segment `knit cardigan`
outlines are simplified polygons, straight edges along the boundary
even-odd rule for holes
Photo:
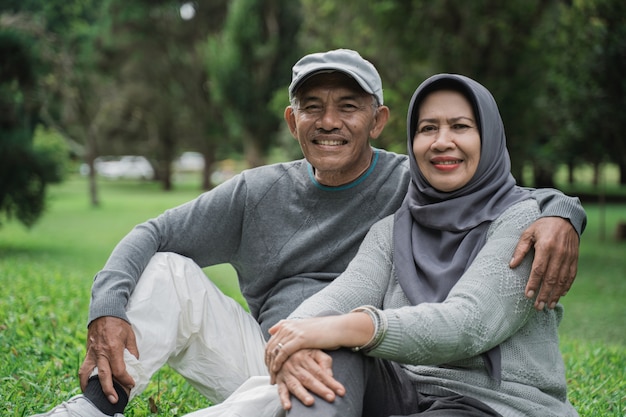
[[[536,201],[526,200],[511,207],[490,225],[486,243],[475,260],[442,303],[428,303],[412,306],[398,283],[393,265],[393,216],[389,216],[373,226],[347,270],[326,288],[306,301],[292,313],[291,318],[311,317],[327,311],[347,312],[362,305],[371,305],[382,308],[388,323],[388,330],[381,344],[367,354],[400,363],[415,383],[417,390],[426,394],[443,395],[455,392],[481,400],[506,417],[511,416],[575,416],[579,415],[567,400],[564,364],[560,354],[557,329],[564,310],[560,304],[553,310],[535,311],[532,301],[524,297],[524,289],[528,279],[533,257],[528,255],[518,268],[512,270],[508,265],[521,234],[540,214]],[[480,354],[499,343],[502,356],[502,379],[500,383],[490,378]]]

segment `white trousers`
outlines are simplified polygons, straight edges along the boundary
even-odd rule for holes
[[[189,414],[194,417],[237,416],[284,416],[279,402],[276,387],[269,384],[269,377],[264,361],[265,341],[258,323],[233,299],[224,295],[206,276],[202,270],[190,259],[171,253],[157,253],[147,266],[129,300],[127,313],[136,337],[139,354],[139,360],[126,351],[125,360],[128,371],[135,381],[135,386],[131,392],[131,398],[145,390],[153,374],[166,363],[184,377],[197,389],[212,402],[221,404]]]

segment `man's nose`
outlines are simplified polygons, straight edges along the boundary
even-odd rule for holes
[[[335,129],[341,126],[341,116],[339,110],[334,106],[324,106],[318,120],[318,127],[328,131]]]

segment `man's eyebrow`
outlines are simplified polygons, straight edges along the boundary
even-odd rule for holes
[[[299,98],[299,102],[317,101],[321,101],[321,98],[313,95],[307,95]]]
[[[351,100],[357,100],[362,98],[366,98],[370,95],[366,94],[363,94],[359,92],[351,92],[345,94],[338,97],[338,101]],[[300,101],[308,101],[323,100],[320,96],[313,94],[304,94],[300,99]]]
[[[356,92],[348,94],[347,94],[340,97],[339,99],[342,100],[355,100],[368,97],[368,95]]]

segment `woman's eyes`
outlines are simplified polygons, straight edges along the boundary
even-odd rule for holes
[[[435,125],[425,125],[421,127],[420,128],[418,132],[421,133],[431,133],[436,132],[439,130],[439,126]],[[450,126],[450,129],[456,132],[462,132],[466,130],[471,128],[470,126],[465,124],[458,123]]]
[[[434,125],[425,125],[421,127],[420,126],[419,133],[430,133],[435,132],[437,131],[437,127]]]

